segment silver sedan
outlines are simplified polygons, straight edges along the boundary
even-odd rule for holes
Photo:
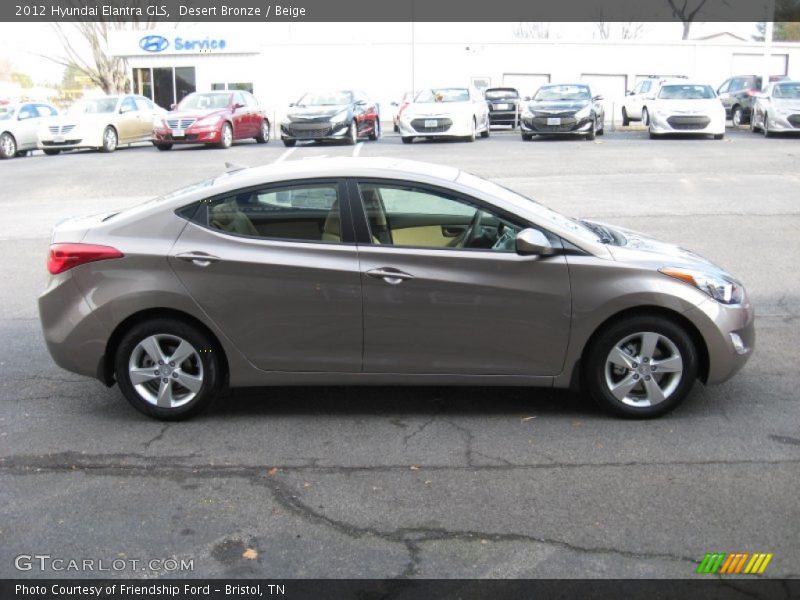
[[[750,122],[750,128],[754,133],[759,131],[769,138],[773,133],[794,132],[800,132],[800,81],[783,81],[770,84],[765,92],[757,96]]]
[[[181,419],[204,409],[225,387],[341,384],[579,386],[606,409],[625,417],[656,417],[679,405],[698,379],[711,385],[728,379],[744,365],[754,348],[753,308],[740,281],[696,254],[634,232],[599,223],[569,219],[509,189],[450,167],[392,160],[354,158],[288,162],[221,175],[132,209],[62,222],[53,231],[48,264],[51,278],[39,300],[41,321],[49,351],[61,368],[116,384],[135,408],[158,419]]]

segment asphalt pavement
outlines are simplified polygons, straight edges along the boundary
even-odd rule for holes
[[[725,140],[691,139],[648,140],[645,131],[611,131],[596,141],[548,140],[523,143],[518,135],[497,132],[474,143],[422,141],[409,146],[393,135],[352,146],[237,143],[232,149],[178,148],[165,153],[143,144],[106,155],[83,150],[50,157],[41,154],[0,162],[0,557],[0,577],[396,577],[691,577],[706,552],[769,552],[775,554],[763,577],[800,577],[800,407],[797,344],[800,334],[800,138],[766,138],[731,128]],[[616,420],[572,392],[526,389],[363,387],[269,388],[235,391],[211,411],[185,423],[161,424],[133,411],[117,389],[58,369],[46,353],[35,302],[46,281],[45,261],[51,225],[64,217],[128,206],[223,171],[225,161],[247,166],[352,154],[409,158],[456,166],[500,182],[569,215],[589,217],[645,232],[701,253],[742,278],[757,309],[757,350],[745,369],[731,381],[715,387],[699,386],[682,406],[662,419],[644,422]],[[95,571],[17,570],[18,556],[39,554],[67,560],[94,559]],[[173,558],[193,568],[174,571],[146,561]],[[108,567],[115,559],[127,561],[121,570],[97,571],[98,560]]]

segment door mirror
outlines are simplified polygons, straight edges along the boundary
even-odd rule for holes
[[[394,107],[398,107],[399,105],[399,103],[395,101],[391,101],[393,102],[390,102],[390,106]]]
[[[175,103],[171,103],[173,104],[170,104],[169,110],[173,111],[177,108],[177,104]]]
[[[518,233],[515,240],[515,249],[518,254],[524,256],[532,255],[545,256],[553,255],[556,251],[548,239],[539,229],[527,228]]]
[[[631,96],[629,95],[634,95],[634,92],[631,90],[627,90],[626,93],[626,95]]]
[[[240,103],[236,102],[238,103],[234,103],[232,108],[233,108],[234,111],[240,109],[244,107],[244,105]]]
[[[128,106],[122,105],[119,111],[120,114],[124,114],[132,111],[132,108]]]
[[[604,100],[604,96],[602,95],[597,95],[593,97],[593,101],[599,101]]]
[[[524,96],[522,99],[523,102],[529,102],[531,99],[531,97],[529,96]]]

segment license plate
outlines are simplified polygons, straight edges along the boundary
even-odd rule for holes
[[[424,126],[427,128],[434,128],[438,126],[438,121],[435,119],[429,119],[424,121]]]
[[[172,129],[171,132],[172,137],[184,137],[186,132],[182,129]]]
[[[65,136],[63,135],[55,135],[53,138],[53,142],[56,143],[64,143],[65,141]]]
[[[508,110],[511,108],[509,104],[498,104],[494,107],[498,110]]]
[[[550,126],[556,126],[561,125],[561,120],[560,118],[556,118],[550,117],[551,118],[547,118],[547,125]]]

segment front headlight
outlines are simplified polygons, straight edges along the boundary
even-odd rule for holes
[[[521,115],[523,118],[527,118],[529,119],[534,117],[534,115],[530,107],[530,105],[526,104],[524,104],[521,108]]]
[[[349,111],[350,110],[346,109],[331,117],[331,122],[336,123],[341,123],[347,121],[349,116]]]
[[[575,113],[575,118],[576,120],[580,120],[589,117],[591,113],[591,106],[588,105],[586,106]]]
[[[740,283],[717,274],[713,274],[689,269],[670,267],[665,267],[658,270],[663,274],[680,280],[693,286],[707,294],[719,302],[725,304],[740,304],[744,298],[744,288]]]

